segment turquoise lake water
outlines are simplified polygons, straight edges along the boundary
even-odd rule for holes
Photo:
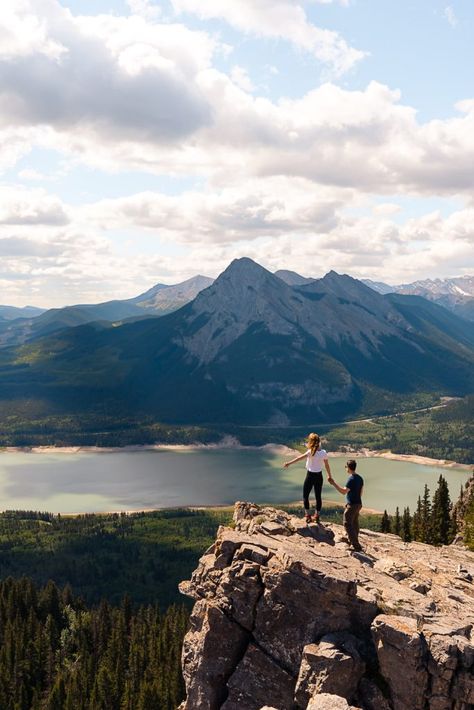
[[[274,504],[299,501],[305,472],[303,461],[284,470],[283,462],[291,457],[265,449],[201,449],[181,451],[163,450],[103,453],[89,452],[67,453],[0,452],[0,510],[15,509],[70,513],[131,510],[183,506],[225,505],[240,500]],[[469,477],[468,471],[374,458],[359,458],[358,471],[365,480],[364,505],[377,510],[387,509],[391,513],[408,505],[412,512],[426,482],[433,495],[440,473],[447,479],[452,499],[457,499],[460,487]],[[333,476],[343,486],[345,482],[344,457],[330,459]],[[343,502],[343,497],[325,483],[322,500]]]

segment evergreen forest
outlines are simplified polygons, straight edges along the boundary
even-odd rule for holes
[[[187,612],[183,607],[171,606],[163,614],[156,603],[132,608],[129,597],[125,597],[121,605],[113,607],[105,600],[89,609],[82,599],[74,596],[68,586],[61,590],[51,581],[39,588],[28,578],[8,578],[0,582],[0,706],[4,710],[150,710],[154,708],[174,710],[182,699],[184,690],[180,669],[181,645],[187,622]]]

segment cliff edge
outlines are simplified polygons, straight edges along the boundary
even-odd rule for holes
[[[474,710],[474,554],[456,546],[436,548],[419,543],[405,543],[394,535],[361,530],[362,553],[349,552],[341,525],[306,526],[303,521],[284,512],[247,503],[236,503],[234,515],[235,528],[220,528],[214,545],[204,554],[190,580],[180,585],[181,592],[196,600],[184,644],[182,658],[187,697],[181,710],[258,710],[262,708],[324,710],[359,708],[366,710]]]

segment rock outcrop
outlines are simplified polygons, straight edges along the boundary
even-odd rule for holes
[[[203,556],[190,581],[181,583],[180,591],[196,600],[183,648],[183,671],[188,695],[182,710],[259,710],[264,707],[279,710],[307,709],[422,710],[474,710],[474,554],[455,546],[436,548],[419,543],[405,543],[397,536],[361,530],[362,553],[349,551],[340,525],[305,525],[303,521],[278,510],[237,502],[234,514],[235,528],[220,528],[215,542]],[[460,575],[458,569],[467,570],[468,575]]]

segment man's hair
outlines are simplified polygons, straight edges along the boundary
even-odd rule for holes
[[[347,466],[351,471],[355,471],[357,466],[357,462],[354,460],[352,459],[347,461]]]

